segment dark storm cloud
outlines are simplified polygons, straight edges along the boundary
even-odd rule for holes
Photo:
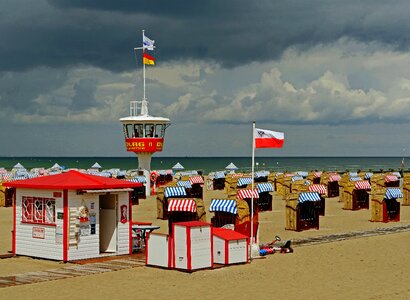
[[[75,111],[80,111],[88,109],[92,107],[97,107],[98,103],[95,98],[94,94],[96,89],[95,87],[96,81],[92,79],[82,79],[75,84],[73,88],[75,93],[72,99],[72,103],[70,108]]]
[[[45,2],[39,1],[28,5],[26,1],[16,0],[1,4],[0,34],[2,41],[0,48],[0,70],[23,70],[40,65],[58,67],[86,64],[117,71],[135,68],[130,62],[133,56],[132,47],[140,45],[140,29],[147,29],[146,35],[156,40],[158,46],[155,54],[159,63],[174,60],[199,59],[215,61],[227,67],[231,67],[246,64],[252,61],[265,61],[280,57],[284,50],[292,46],[303,50],[317,44],[332,42],[342,37],[350,37],[365,41],[376,41],[391,44],[399,49],[408,49],[409,39],[405,33],[410,29],[410,3],[403,1],[387,4],[383,1],[258,1],[254,3],[247,1],[166,1],[50,0]],[[12,10],[14,14],[6,14]]]

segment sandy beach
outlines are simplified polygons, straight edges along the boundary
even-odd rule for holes
[[[358,238],[314,245],[295,246],[293,254],[273,254],[244,265],[238,265],[212,270],[198,271],[190,274],[182,272],[149,267],[140,267],[119,271],[5,288],[0,288],[0,299],[9,299],[37,298],[46,299],[65,299],[73,297],[92,299],[108,298],[115,299],[141,298],[156,299],[172,298],[189,299],[196,297],[203,299],[223,298],[228,299],[262,298],[313,299],[343,299],[347,297],[355,299],[408,299],[410,295],[410,288],[408,284],[410,260],[410,231],[400,233]],[[337,233],[372,230],[382,228],[410,224],[410,207],[401,205],[401,221],[388,223],[369,222],[371,210],[348,211],[342,209],[343,205],[337,198],[326,198],[326,215],[320,218],[320,229],[297,232],[285,230],[285,201],[275,195],[273,205],[273,211],[260,213],[260,242],[270,242],[277,235],[294,241],[310,237],[315,237]],[[0,259],[0,276],[6,276],[63,267],[68,265],[59,262],[23,257]],[[156,219],[156,206],[155,195],[141,201],[139,205],[133,207],[133,220],[138,221],[145,221],[161,226],[159,232],[167,233],[167,221]],[[0,207],[0,253],[6,253],[11,247],[12,208]],[[205,206],[209,209],[211,199],[226,197],[223,191],[205,191]],[[207,221],[212,215],[207,210]]]

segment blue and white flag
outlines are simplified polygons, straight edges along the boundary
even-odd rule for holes
[[[143,48],[149,50],[154,50],[154,45],[155,41],[150,39],[144,35],[143,36]]]

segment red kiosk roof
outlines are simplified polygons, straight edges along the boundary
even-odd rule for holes
[[[103,189],[126,188],[141,187],[142,183],[131,182],[129,181],[103,177],[101,176],[86,174],[73,170],[63,173],[54,175],[38,177],[30,179],[2,183],[7,187],[41,189]]]
[[[248,237],[240,233],[233,230],[228,229],[224,228],[217,228],[213,227],[212,229],[212,233],[217,236],[225,240],[229,240],[227,241],[234,240],[247,239]]]

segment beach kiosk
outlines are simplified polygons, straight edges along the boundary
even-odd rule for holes
[[[170,119],[163,117],[157,117],[149,115],[148,106],[148,102],[145,93],[145,60],[143,60],[143,97],[141,101],[130,101],[130,115],[119,120],[123,126],[123,131],[125,139],[125,144],[127,152],[134,152],[138,157],[138,169],[143,170],[145,178],[151,178],[151,158],[154,153],[162,151],[165,137],[165,130],[170,124]],[[134,49],[137,50],[142,50],[143,54],[148,50],[154,50],[153,42],[149,49],[146,45]],[[151,195],[151,181],[147,181],[146,188],[146,195]],[[145,39],[143,30],[143,40]]]
[[[398,188],[386,188],[384,189],[379,189],[375,191],[372,191],[372,197],[371,201],[372,209],[372,216],[371,221],[376,222],[400,222],[400,203],[396,200],[399,198],[403,198],[402,191]]]
[[[302,192],[298,194],[294,193],[289,195],[286,201],[286,225],[285,229],[288,230],[300,231],[312,229],[319,229],[319,218],[318,207],[317,202],[322,200],[318,192]]]
[[[65,262],[84,259],[95,258],[110,255],[122,255],[132,253],[132,209],[130,195],[134,188],[142,184],[122,180],[81,173],[74,170],[64,173],[17,181],[3,183],[3,185],[16,189],[13,207],[13,224],[12,247],[13,254],[29,256],[54,260],[60,260]]]

